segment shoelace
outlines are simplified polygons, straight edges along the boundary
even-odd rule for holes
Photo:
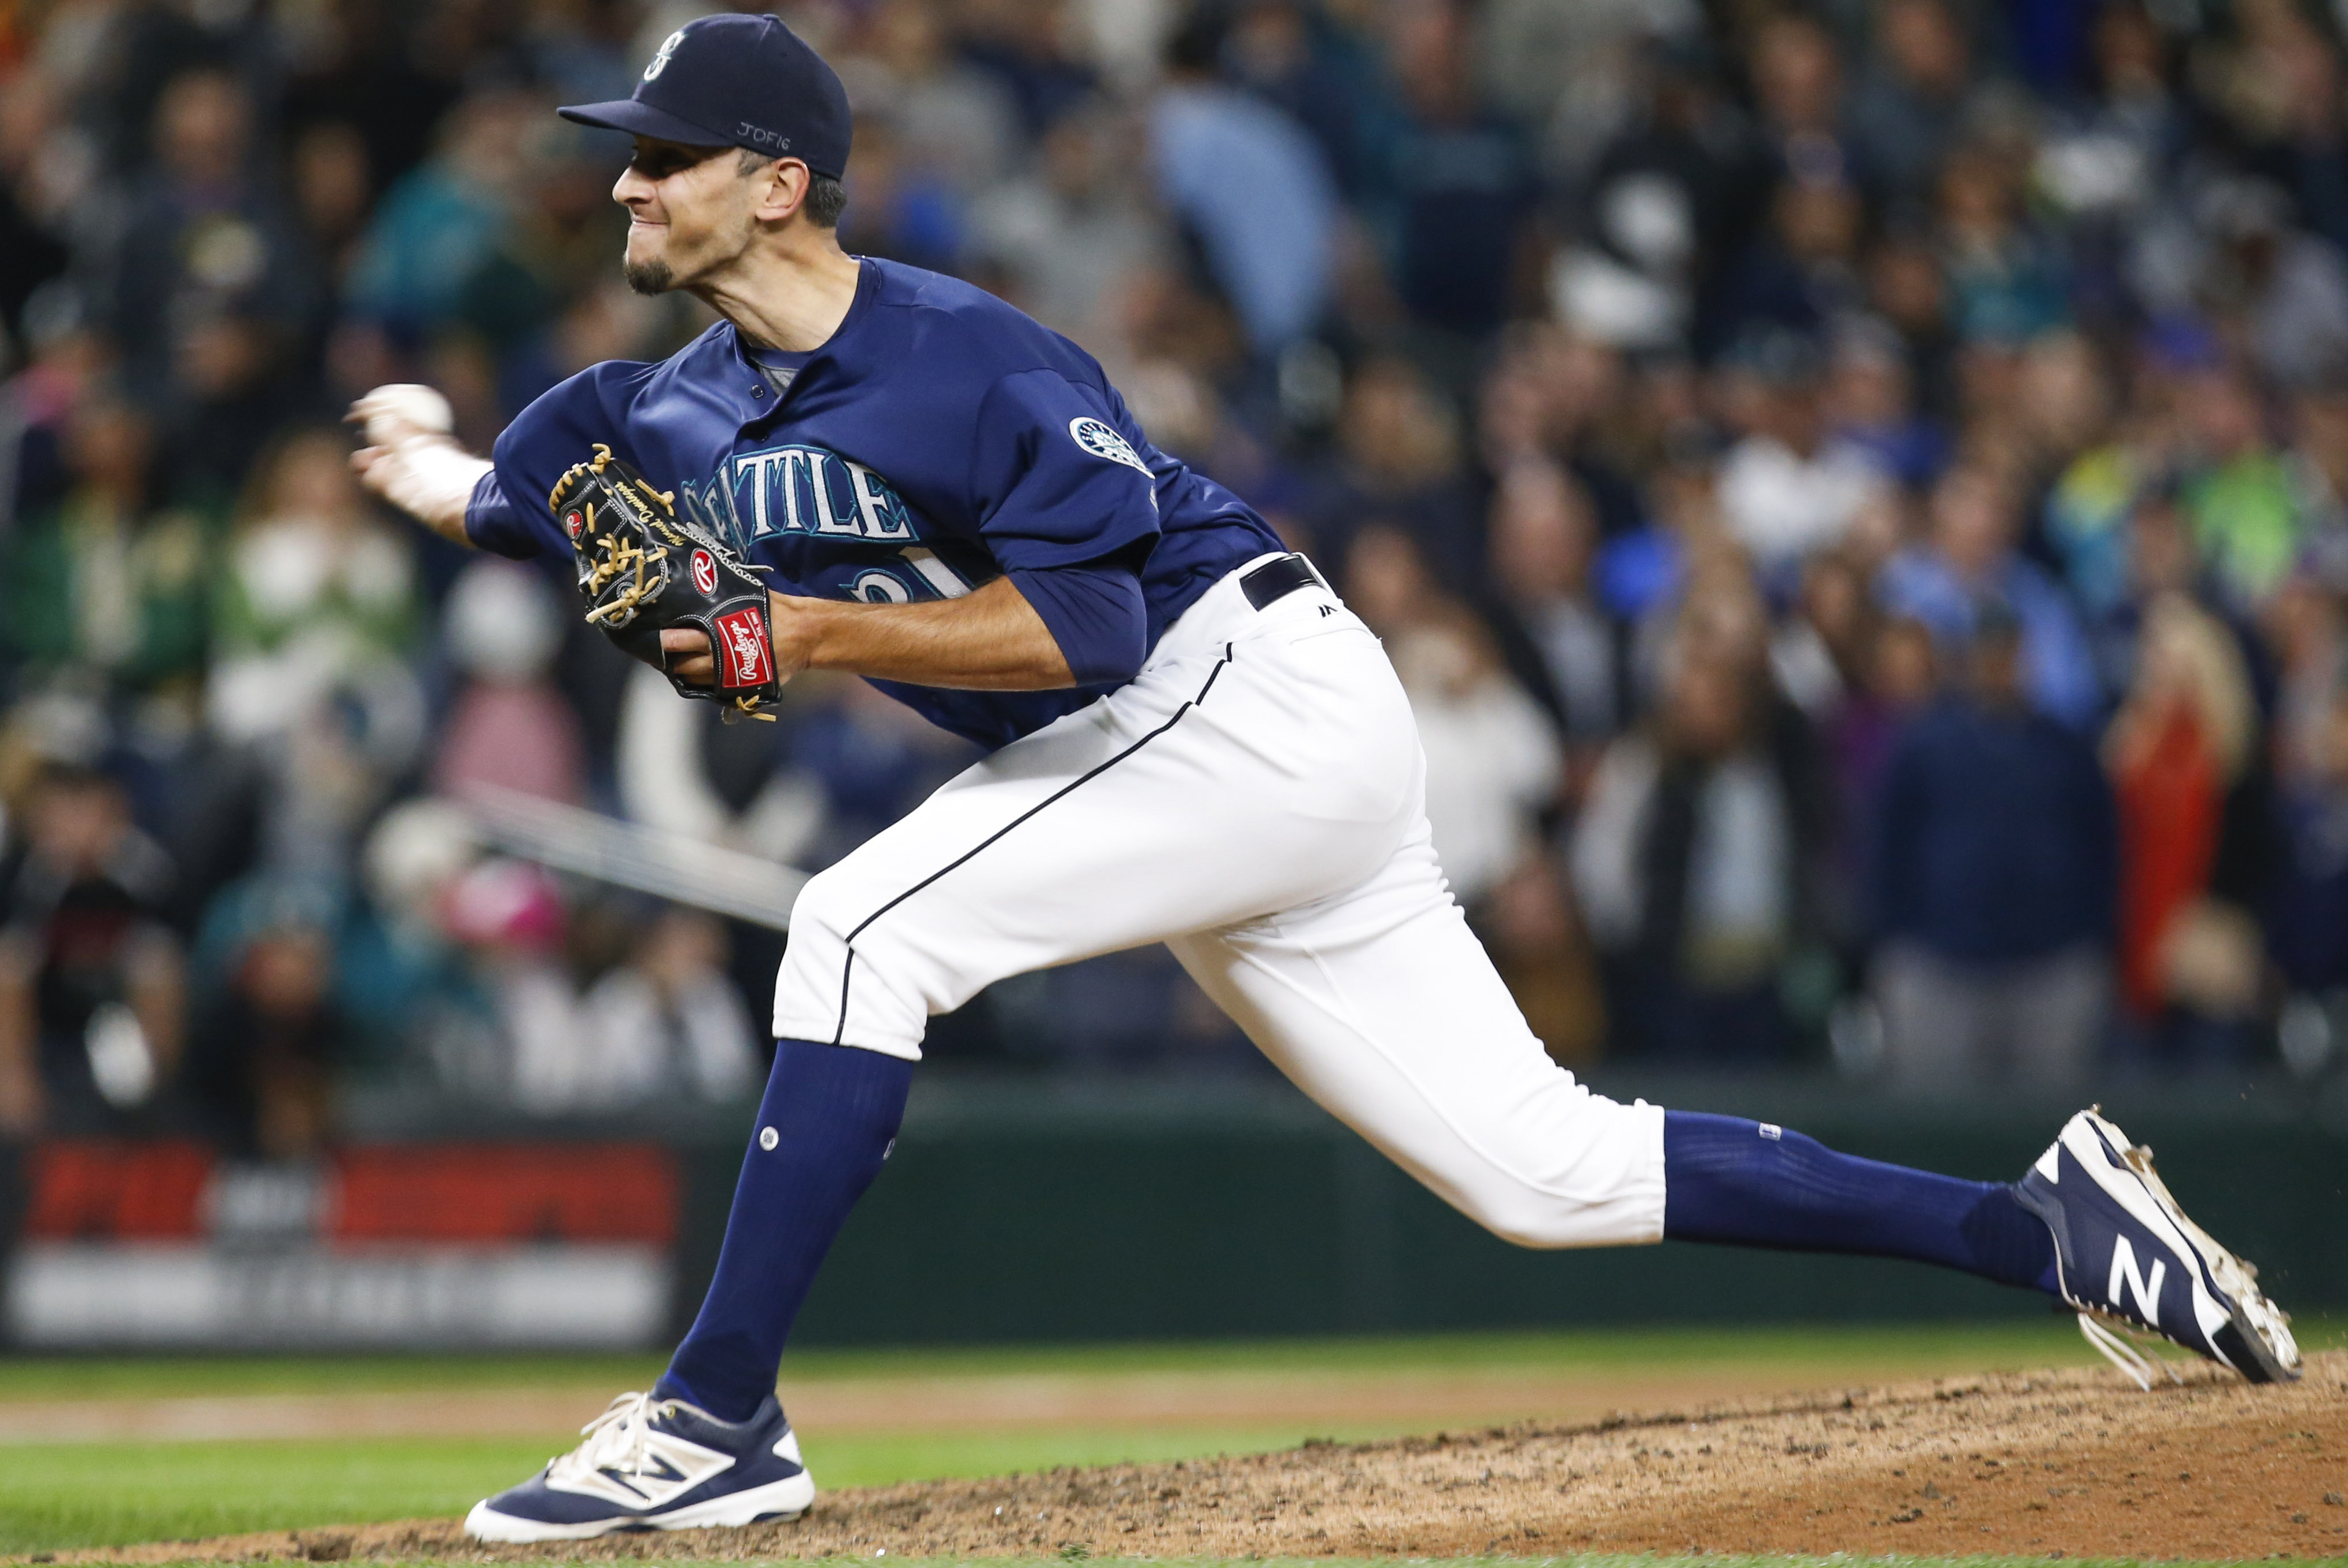
[[[2079,1309],[2077,1321],[2084,1337],[2141,1389],[2149,1392],[2154,1384],[2156,1371],[2166,1374],[2172,1383],[2183,1384],[2182,1377],[2169,1359],[2151,1352],[2150,1346],[2167,1342],[2162,1336],[2150,1334],[2123,1320],[2086,1309]]]
[[[570,1453],[550,1461],[550,1470],[592,1473],[611,1470],[623,1474],[640,1474],[646,1469],[653,1420],[675,1411],[676,1400],[656,1400],[650,1392],[629,1392],[614,1398],[605,1410],[581,1429],[583,1441]]]

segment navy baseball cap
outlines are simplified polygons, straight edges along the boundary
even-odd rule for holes
[[[560,108],[558,113],[572,121],[690,145],[735,145],[772,156],[799,158],[817,175],[839,180],[849,158],[851,136],[850,108],[844,88],[834,70],[776,16],[727,14],[700,17],[667,36],[627,99]]]

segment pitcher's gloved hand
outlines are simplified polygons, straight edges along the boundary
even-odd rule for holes
[[[676,516],[673,492],[657,492],[637,470],[597,442],[593,457],[567,469],[550,494],[550,505],[572,542],[587,618],[625,652],[664,672],[682,696],[723,703],[728,723],[745,716],[769,720],[783,683],[774,655],[767,591],[755,574],[760,571],[707,531]],[[706,640],[712,684],[697,684],[680,672],[684,650],[664,647],[663,631],[697,631]]]

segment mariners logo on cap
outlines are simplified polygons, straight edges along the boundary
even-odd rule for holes
[[[1112,426],[1096,418],[1080,417],[1069,422],[1069,433],[1078,446],[1091,455],[1132,468],[1148,476],[1150,470],[1133,448]]]
[[[642,79],[648,82],[657,78],[664,69],[684,36],[684,31],[680,29],[668,36],[644,70]]]

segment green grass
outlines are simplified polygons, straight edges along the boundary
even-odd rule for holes
[[[20,1553],[448,1513],[528,1473],[547,1460],[549,1445],[514,1442],[380,1439],[345,1442],[246,1441],[209,1443],[102,1444],[11,1447],[0,1454],[0,1553]]]
[[[1719,1366],[1782,1367],[1791,1374],[1839,1377],[1858,1367],[1869,1372],[2013,1367],[2093,1359],[2068,1319],[2039,1322],[1896,1326],[1789,1326],[1752,1328],[1589,1329],[1467,1335],[1092,1346],[794,1350],[784,1367],[784,1382],[889,1377],[1202,1371],[1282,1373],[1469,1370],[1521,1367],[1545,1372],[1699,1369]],[[646,1386],[664,1363],[641,1356],[221,1357],[91,1358],[39,1357],[0,1360],[0,1400],[427,1391],[440,1388],[583,1387],[611,1390]],[[2301,1324],[2302,1345],[2348,1345],[2348,1315]]]
[[[2065,1323],[2041,1324],[1643,1330],[1091,1347],[800,1352],[785,1367],[785,1384],[835,1378],[922,1378],[983,1375],[1256,1370],[1264,1374],[1521,1369],[1529,1376],[1765,1368],[1789,1387],[2085,1361],[2091,1354]],[[0,1443],[0,1554],[454,1513],[532,1471],[561,1446],[565,1433],[537,1440],[379,1439],[298,1441]],[[645,1387],[660,1362],[643,1357],[448,1357],[0,1359],[0,1429],[14,1400],[509,1388],[578,1389],[590,1408],[621,1387]],[[1293,1446],[1307,1435],[1355,1439],[1397,1434],[1395,1425],[1313,1422],[1273,1426],[1148,1428],[1126,1425],[802,1434],[811,1468],[827,1488],[1036,1470],[1060,1465],[1160,1460]],[[2302,1324],[2311,1349],[2348,1345],[2348,1316]]]

